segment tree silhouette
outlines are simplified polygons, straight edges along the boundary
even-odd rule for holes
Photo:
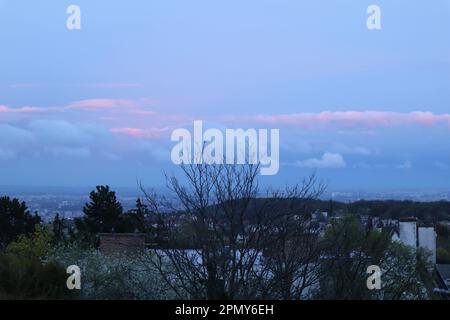
[[[55,241],[55,242],[59,242],[64,240],[64,219],[60,219],[59,214],[57,213],[54,219],[52,224]]]
[[[139,197],[136,202],[136,208],[130,210],[120,216],[120,221],[117,223],[115,231],[119,233],[132,233],[139,232],[143,233],[147,232],[146,223],[146,217],[148,214],[148,209],[146,205],[141,202]]]
[[[20,203],[18,199],[11,199],[8,197],[0,197],[0,247],[4,247],[17,238],[19,235],[23,234],[27,235],[32,233],[35,229],[35,225],[41,222],[40,218],[37,214],[31,215],[24,201]]]
[[[90,203],[88,203],[84,206],[83,211],[85,215],[84,220],[87,230],[92,233],[105,232],[115,232],[120,223],[120,221],[123,211],[122,205],[117,200],[115,193],[110,190],[109,186],[96,186],[96,189],[90,193]]]
[[[143,204],[140,198],[137,198],[136,203],[136,209],[132,211],[132,213],[135,231],[136,230],[140,232],[146,232],[146,217],[148,216],[149,212],[147,205]]]

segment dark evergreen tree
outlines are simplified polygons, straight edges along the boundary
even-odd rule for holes
[[[144,204],[142,202],[140,198],[137,198],[136,202],[135,219],[135,228],[140,232],[145,232],[147,228],[146,227],[146,219],[149,213],[148,207]]]
[[[120,225],[118,227],[117,231],[120,232],[130,233],[137,232],[143,233],[147,232],[146,223],[146,218],[148,214],[148,209],[146,205],[142,203],[139,197],[136,201],[136,208],[128,211],[122,216]]]
[[[64,240],[64,221],[62,218],[61,220],[58,213],[57,213],[52,224],[55,242],[59,242]]]
[[[90,193],[90,202],[85,205],[83,209],[85,216],[83,220],[86,228],[90,233],[109,232],[116,232],[117,227],[120,226],[123,209],[114,192],[110,190],[109,186],[97,186],[95,190]]]
[[[37,214],[31,215],[25,203],[26,202],[21,202],[17,199],[11,199],[8,197],[0,197],[0,247],[4,247],[14,240],[20,235],[23,234],[27,235],[33,233],[35,229],[35,225],[41,222],[41,218]]]

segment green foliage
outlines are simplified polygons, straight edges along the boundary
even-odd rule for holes
[[[12,241],[16,239],[19,235],[23,234],[27,235],[33,232],[35,224],[40,223],[41,220],[39,216],[35,215],[31,215],[26,206],[25,202],[21,202],[17,199],[11,199],[8,197],[0,197],[0,248],[5,247]]]
[[[317,294],[319,298],[334,299],[370,299],[370,293],[366,286],[366,268],[371,265],[377,265],[388,245],[388,240],[383,234],[372,232],[366,232],[364,227],[355,216],[349,215],[342,218],[343,219],[334,220],[326,231],[322,244],[324,254],[324,258],[322,262],[322,272],[324,276],[321,282],[320,290]]]
[[[30,235],[20,235],[16,241],[12,242],[7,246],[6,251],[20,256],[29,257],[39,259],[44,259],[50,255],[52,250],[51,244],[53,239],[53,235],[49,228],[38,224],[35,227],[35,232]]]
[[[397,242],[392,242],[386,251],[384,256],[380,263],[382,271],[382,290],[373,292],[373,299],[379,299],[402,300],[429,299],[432,297],[432,288],[433,284],[432,271],[433,267],[429,261],[429,252],[423,249],[415,249]]]
[[[27,256],[10,253],[0,255],[0,299],[62,299],[71,297],[66,285],[66,275],[64,267],[55,262],[44,263],[32,256]]]
[[[396,242],[391,242],[388,234],[370,231],[369,233],[355,216],[349,215],[333,221],[327,230],[322,243],[323,259],[321,271],[322,279],[315,298],[336,299],[424,299],[430,297],[431,275],[430,270],[432,269],[428,261],[428,256],[426,252],[408,247]],[[381,277],[382,285],[381,290],[368,290],[366,283],[368,276],[367,269],[370,265],[378,265],[382,271]]]
[[[53,251],[52,244],[53,236],[48,227],[38,224],[35,228],[35,232],[30,235],[20,235],[17,240],[10,243],[7,247],[4,254],[0,255],[0,298],[9,299],[61,299],[71,297],[66,285],[66,277],[65,267],[49,258]]]

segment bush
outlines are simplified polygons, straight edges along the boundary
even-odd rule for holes
[[[42,263],[39,259],[29,256],[8,253],[0,255],[0,299],[62,299],[70,297],[70,293],[66,286],[66,280],[67,276],[64,267],[54,261],[46,263]]]
[[[53,234],[45,227],[39,224],[36,224],[34,233],[28,236],[24,235],[20,235],[16,241],[10,243],[7,248],[7,252],[13,253],[19,255],[39,259],[44,259],[49,256],[52,250],[51,243],[53,239]]]
[[[66,266],[73,265],[79,266],[81,271],[81,290],[76,290],[77,298],[82,299],[170,299],[176,298],[173,292],[164,282],[157,271],[152,268],[148,260],[153,258],[150,252],[138,257],[117,256],[113,257],[103,255],[96,249],[92,248],[88,249],[82,245],[75,243],[59,246],[50,258]]]

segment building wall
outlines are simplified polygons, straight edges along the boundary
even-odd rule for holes
[[[137,255],[143,252],[145,247],[145,234],[118,234],[112,233],[108,234],[102,233],[104,234],[100,234],[100,251],[102,254],[110,256],[115,255]]]
[[[433,264],[437,263],[436,262],[436,234],[434,228],[435,227],[419,227],[418,234],[419,232],[419,247],[421,247],[427,249],[431,252],[432,255],[430,259]]]
[[[400,241],[406,245],[416,248],[417,246],[417,225],[416,221],[400,221],[399,224]]]

